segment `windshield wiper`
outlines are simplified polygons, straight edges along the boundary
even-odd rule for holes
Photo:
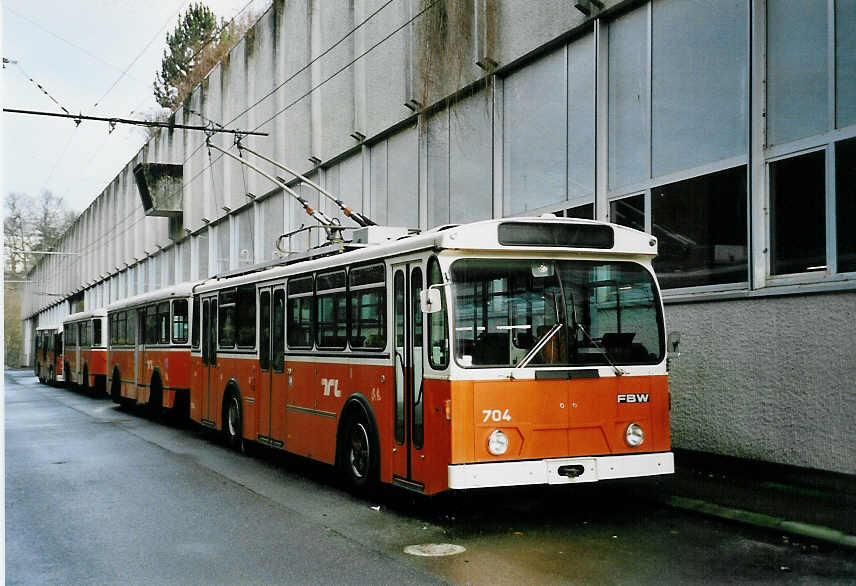
[[[616,376],[621,376],[627,374],[627,372],[620,368],[614,363],[606,349],[603,347],[592,337],[581,323],[577,323],[574,325],[582,331],[584,335],[602,354],[609,364],[613,369]]]
[[[546,332],[521,360],[514,368],[524,368],[562,328],[565,325],[561,322],[557,322]]]

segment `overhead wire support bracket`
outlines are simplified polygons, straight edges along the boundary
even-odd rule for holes
[[[235,143],[239,151],[246,151],[279,168],[294,176],[315,189],[320,193],[335,203],[346,216],[352,219],[362,227],[376,225],[376,223],[362,213],[351,210],[342,200],[336,197],[320,186],[303,175],[278,162],[256,152],[241,144],[241,135],[236,135],[235,139]],[[284,182],[281,178],[277,178]]]
[[[328,240],[333,243],[343,243],[342,231],[346,229],[338,223],[338,220],[329,218],[323,211],[314,209],[308,201],[291,188],[283,181],[269,174],[246,160],[211,142],[209,138],[206,142],[208,148],[216,150],[255,171],[269,180],[285,191],[301,204],[307,214],[318,222],[327,234]]]

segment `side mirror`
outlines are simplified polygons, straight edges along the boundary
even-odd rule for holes
[[[430,314],[441,311],[442,307],[440,289],[434,287],[420,291],[420,307],[422,312]]]

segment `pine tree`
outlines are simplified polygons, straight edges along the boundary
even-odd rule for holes
[[[173,32],[167,34],[167,47],[164,51],[160,72],[156,74],[154,85],[154,95],[158,104],[165,108],[175,109],[198,80],[192,80],[191,77],[202,57],[201,53],[204,46],[218,37],[217,19],[213,11],[201,3],[192,3],[184,15],[179,17],[178,23]]]

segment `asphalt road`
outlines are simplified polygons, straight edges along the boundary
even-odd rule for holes
[[[29,372],[12,372],[5,375],[6,439],[6,581],[10,584],[189,584],[322,583],[326,584],[455,583],[720,583],[749,582],[841,583],[856,581],[856,564],[850,552],[790,540],[670,509],[637,498],[633,481],[561,488],[544,487],[452,493],[429,499],[387,488],[371,501],[353,497],[339,487],[330,467],[258,448],[250,457],[226,450],[214,436],[185,423],[151,421],[139,413],[121,409],[109,401],[39,384]],[[404,554],[404,546],[427,543],[451,543],[467,550],[449,557],[423,558]]]

